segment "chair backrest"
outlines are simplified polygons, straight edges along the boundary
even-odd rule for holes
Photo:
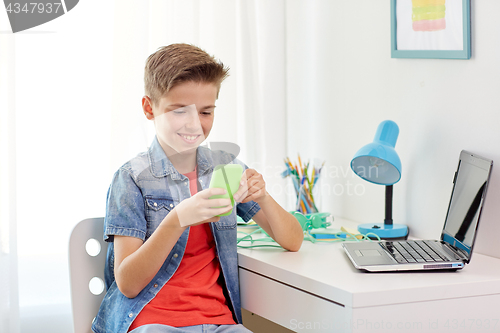
[[[107,246],[103,239],[103,232],[104,218],[90,218],[79,222],[74,228],[71,233],[69,244],[69,261],[71,294],[74,330],[75,333],[87,333],[91,332],[91,325],[97,313],[102,300],[105,294],[104,274]]]

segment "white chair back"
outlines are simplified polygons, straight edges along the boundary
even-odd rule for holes
[[[81,221],[76,225],[71,233],[69,245],[69,263],[72,307],[74,330],[75,333],[87,333],[91,332],[91,325],[97,313],[102,300],[105,294],[104,273],[107,248],[107,244],[103,239],[103,232],[104,218],[92,218]]]

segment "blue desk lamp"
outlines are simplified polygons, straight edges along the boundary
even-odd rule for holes
[[[373,142],[361,148],[355,155],[351,162],[351,167],[355,174],[367,181],[375,184],[386,185],[385,212],[385,218],[384,223],[374,223],[362,224],[358,226],[358,231],[363,234],[372,233],[376,234],[382,239],[405,238],[408,234],[408,226],[399,224],[393,224],[392,213],[392,207],[393,185],[399,181],[401,177],[401,162],[399,157],[394,148],[399,134],[399,129],[396,123],[390,120],[386,120],[379,125]]]

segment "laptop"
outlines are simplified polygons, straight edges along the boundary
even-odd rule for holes
[[[446,217],[440,240],[368,241],[343,243],[342,245],[347,255],[357,269],[373,272],[405,271],[420,270],[454,270],[461,269],[470,262],[473,248],[490,177],[493,161],[465,151],[461,151],[457,170],[454,177],[453,187]]]

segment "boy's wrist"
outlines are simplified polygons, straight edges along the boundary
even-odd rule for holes
[[[265,189],[265,194],[262,196],[254,200],[256,202],[260,205],[266,205],[268,203],[273,201],[273,199],[269,193]]]
[[[169,228],[176,229],[184,231],[187,227],[183,226],[181,226],[179,219],[179,217],[176,209],[175,208],[171,211],[169,212],[160,225],[164,225],[164,226]]]

